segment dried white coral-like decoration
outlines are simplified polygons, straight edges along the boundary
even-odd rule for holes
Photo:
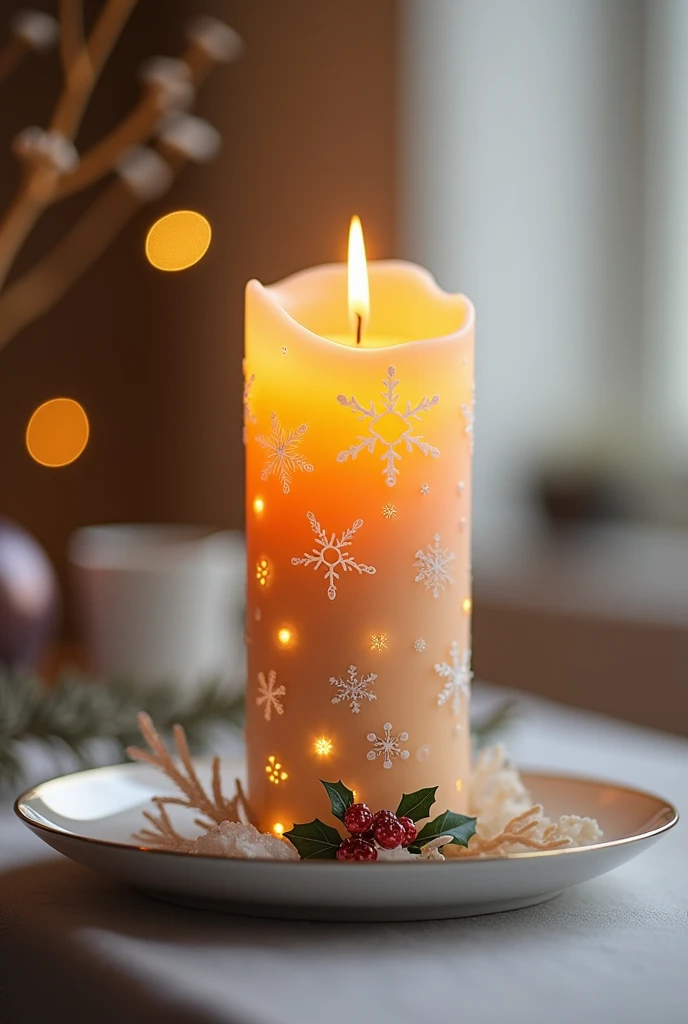
[[[23,42],[27,47],[36,52],[45,52],[51,49],[56,45],[59,34],[59,26],[57,21],[53,16],[41,11],[30,9],[25,9],[17,12],[11,20],[10,27],[12,34]]]
[[[209,15],[201,15],[191,20],[186,27],[186,38],[202,49],[215,61],[229,64],[239,58],[244,48],[243,40],[236,31],[224,23]]]
[[[74,170],[79,163],[79,155],[74,145],[65,135],[57,131],[47,131],[38,126],[31,126],[22,130],[14,139],[12,145],[12,150],[17,157],[24,162],[31,165],[43,164],[49,166],[57,173],[64,174]]]
[[[236,793],[230,800],[222,794],[220,757],[213,757],[211,791],[207,793],[200,781],[192,761],[184,729],[179,725],[174,725],[173,734],[179,763],[178,765],[154,725],[149,715],[142,711],[138,716],[139,729],[150,750],[146,751],[136,747],[129,747],[126,754],[134,760],[145,762],[158,769],[175,784],[183,796],[157,796],[152,799],[158,813],[144,811],[144,816],[153,828],[142,830],[133,837],[143,844],[153,843],[156,847],[181,852],[190,852],[195,842],[180,835],[174,828],[167,812],[167,806],[178,806],[200,812],[203,817],[194,819],[194,823],[206,832],[227,821],[250,824],[252,815],[239,780],[235,781]]]
[[[476,834],[471,840],[467,851],[460,852],[458,847],[452,849],[452,855],[504,855],[533,849],[541,850],[590,845],[599,841],[603,833],[595,819],[564,814],[557,822],[552,822],[540,805],[534,803],[516,768],[508,762],[505,749],[501,744],[481,751],[472,769],[470,813],[476,816]]]

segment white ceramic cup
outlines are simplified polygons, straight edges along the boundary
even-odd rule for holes
[[[78,529],[70,540],[69,555],[76,592],[78,618],[86,651],[93,671],[105,679],[129,678],[142,683],[166,682],[187,689],[204,680],[220,678],[239,687],[244,676],[243,613],[245,595],[245,548],[243,534],[200,527],[157,525],[104,525]]]

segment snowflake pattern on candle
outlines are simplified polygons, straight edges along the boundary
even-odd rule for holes
[[[395,464],[403,457],[397,449],[404,444],[408,453],[412,453],[415,448],[426,456],[439,457],[441,451],[422,440],[422,436],[414,433],[415,426],[412,420],[420,420],[421,416],[439,402],[439,396],[425,397],[413,407],[407,399],[405,407],[397,408],[399,397],[396,390],[399,384],[395,367],[389,366],[383,384],[385,389],[381,394],[382,401],[379,409],[372,400],[369,408],[364,408],[353,395],[349,400],[343,394],[337,395],[337,402],[358,414],[358,420],[367,421],[368,437],[358,436],[359,443],[339,452],[336,458],[338,462],[345,462],[348,458],[355,459],[361,451],[366,450],[372,455],[379,443],[384,451],[381,458],[385,465],[382,471],[388,487],[394,486],[400,471]]]
[[[451,665],[446,662],[439,663],[434,666],[435,672],[446,681],[443,689],[438,696],[438,706],[450,705],[455,717],[460,713],[462,695],[469,699],[470,693],[470,687],[473,674],[471,670],[471,649],[466,649],[461,655],[460,644],[455,640],[450,647],[450,653]]]
[[[374,672],[359,676],[357,666],[349,665],[346,678],[332,676],[329,680],[330,684],[336,687],[339,692],[332,699],[332,704],[337,704],[348,701],[352,714],[359,714],[362,700],[376,700],[378,696],[367,688],[373,685],[378,677]]]
[[[415,652],[422,653],[426,648],[426,642],[423,638],[419,638],[415,640],[414,645]]]
[[[251,409],[251,392],[255,379],[255,374],[247,375],[247,365],[245,359],[242,364],[244,376],[243,401],[243,442],[245,446],[247,442],[248,426],[256,423],[256,419]]]
[[[383,725],[384,737],[379,737],[373,732],[368,733],[366,739],[374,746],[367,752],[367,760],[374,761],[379,757],[383,757],[383,768],[391,770],[394,759],[407,760],[410,752],[406,749],[402,749],[401,744],[409,740],[408,732],[402,732],[396,735],[392,734],[392,724],[388,722]]]
[[[285,696],[287,692],[285,685],[277,685],[277,674],[275,670],[270,670],[266,677],[264,672],[258,672],[258,695],[256,699],[256,705],[263,708],[265,720],[270,723],[273,711],[278,715],[283,715],[284,707],[279,698]]]
[[[471,454],[474,450],[474,426],[475,404],[475,382],[473,388],[471,404],[461,404],[461,411],[465,420],[465,425],[464,432],[469,438],[470,442]]]
[[[288,431],[282,427],[275,412],[270,414],[271,428],[269,436],[257,435],[255,440],[266,450],[267,456],[265,466],[261,472],[261,480],[267,480],[270,475],[278,476],[284,494],[289,494],[292,480],[292,474],[296,471],[313,472],[314,468],[300,452],[298,447],[308,429],[308,424],[302,424],[294,430]]]
[[[328,537],[313,513],[308,511],[307,518],[317,539],[316,544],[311,553],[304,553],[303,558],[292,557],[291,562],[294,566],[302,565],[307,566],[312,565],[314,570],[325,568],[325,577],[328,582],[327,596],[331,600],[335,600],[337,593],[337,585],[334,580],[340,580],[340,573],[354,570],[361,574],[376,574],[376,567],[356,562],[352,554],[347,552],[354,534],[363,526],[363,519],[357,519],[350,528],[345,530],[339,538],[333,533]]]
[[[425,552],[421,549],[416,552],[414,566],[419,570],[415,578],[415,582],[423,583],[426,590],[431,591],[434,598],[438,598],[448,585],[455,583],[450,571],[455,554],[440,546],[440,536],[437,532],[433,538],[433,545],[427,545]]]

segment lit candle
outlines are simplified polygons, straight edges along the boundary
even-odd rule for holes
[[[341,780],[374,809],[395,808],[402,793],[438,785],[437,804],[465,810],[470,748],[470,510],[473,425],[473,307],[464,296],[443,293],[425,270],[400,260],[365,263],[363,239],[354,226],[350,239],[348,277],[346,265],[321,266],[295,275],[269,288],[251,280],[246,291],[245,429],[247,470],[248,648],[247,731],[250,803],[264,831],[329,815],[329,805],[319,779]]]

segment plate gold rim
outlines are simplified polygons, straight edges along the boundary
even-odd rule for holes
[[[528,851],[501,856],[490,855],[472,858],[450,858],[442,862],[428,861],[426,867],[445,868],[447,864],[461,865],[547,858],[563,855],[571,855],[623,846],[660,836],[674,827],[679,822],[679,813],[671,802],[649,791],[593,776],[521,769],[523,780],[539,779],[545,782],[571,782],[611,788],[636,797],[648,798],[663,806],[660,812],[668,812],[669,820],[648,831],[584,846],[554,850]],[[180,852],[160,849],[75,834],[33,820],[24,813],[21,806],[44,786],[91,772],[107,772],[130,766],[126,763],[87,769],[46,780],[29,788],[14,801],[13,810],[21,822],[34,832],[43,832],[73,841],[121,851],[176,858],[190,856]],[[193,856],[200,863],[207,861],[223,861],[238,865],[294,866],[305,862],[293,861],[229,858],[206,854]],[[337,862],[339,870],[379,870],[380,866],[409,867],[404,861],[385,861],[380,864],[349,864]],[[307,862],[312,866],[328,867],[333,862],[324,860],[312,860]]]

